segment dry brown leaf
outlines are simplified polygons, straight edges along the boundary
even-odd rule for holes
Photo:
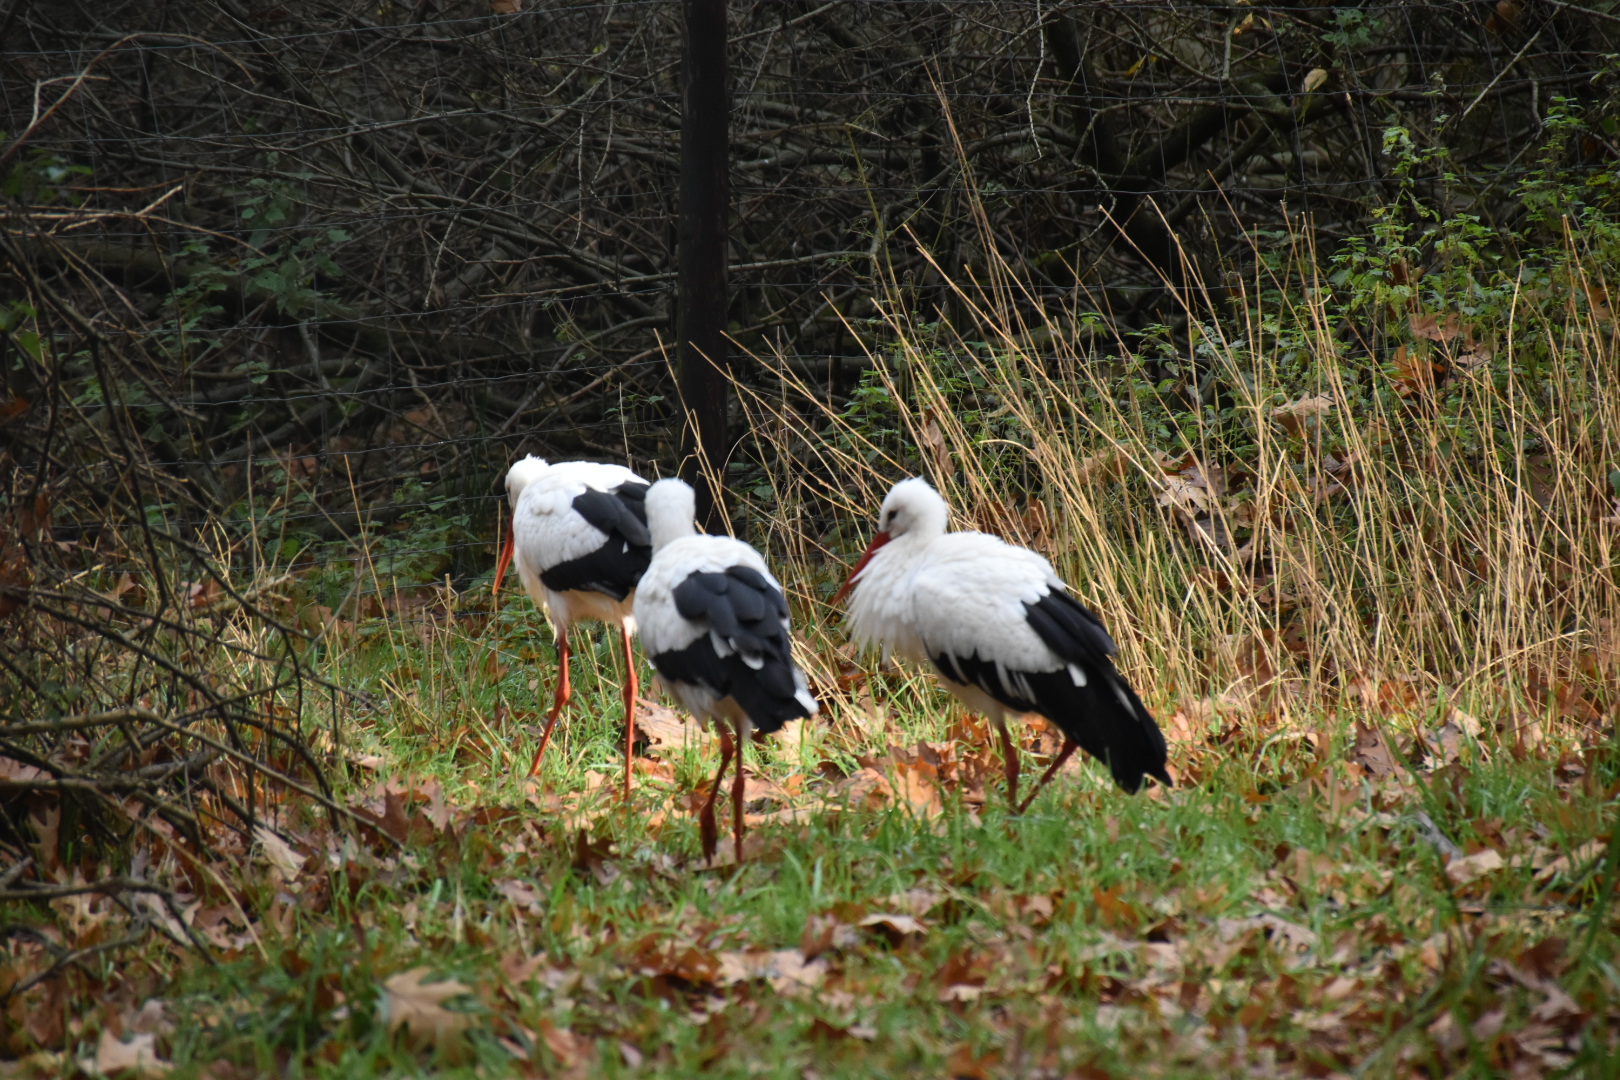
[[[886,907],[918,917],[926,916],[943,901],[944,897],[937,891],[921,887],[891,894],[883,901]]]
[[[697,722],[685,713],[681,713],[655,702],[639,699],[637,705],[637,735],[649,742],[648,755],[655,757],[687,748],[705,750],[716,741],[716,735],[705,726]]]
[[[1443,317],[1437,314],[1412,314],[1410,323],[1413,334],[1419,338],[1443,343],[1451,340],[1466,332],[1458,313],[1452,312]]]
[[[533,886],[526,882],[515,879],[506,879],[496,882],[496,890],[516,907],[535,915],[543,914],[543,909],[539,894]]]
[[[1126,453],[1118,448],[1111,447],[1085,456],[1074,469],[1073,478],[1078,484],[1087,486],[1109,480],[1119,480],[1125,476],[1130,464],[1130,459]]]
[[[253,832],[255,839],[259,842],[263,855],[270,864],[282,873],[284,880],[295,881],[304,868],[307,857],[298,851],[274,830],[262,825],[255,825]]]
[[[569,1029],[557,1027],[549,1017],[542,1017],[539,1024],[539,1034],[550,1052],[555,1056],[564,1067],[572,1067],[587,1053],[588,1045],[586,1041],[575,1035]]]
[[[1370,727],[1358,721],[1356,725],[1356,743],[1350,753],[1350,760],[1364,768],[1374,780],[1383,780],[1397,775],[1400,770],[1394,755],[1381,731],[1375,727]]]
[[[1485,25],[1490,32],[1497,34],[1509,33],[1516,29],[1524,6],[1517,0],[1499,0],[1491,14],[1486,20]]]
[[[1539,988],[1546,994],[1546,998],[1532,1010],[1532,1015],[1535,1019],[1548,1023],[1556,1023],[1566,1020],[1579,1020],[1585,1016],[1585,1012],[1573,998],[1561,988],[1551,981],[1543,981]]]
[[[60,850],[61,811],[59,807],[43,807],[29,816],[29,823],[36,839],[34,846],[39,867],[46,875],[54,877],[61,868]]]
[[[159,1057],[156,1048],[156,1036],[150,1033],[138,1034],[127,1042],[121,1041],[109,1029],[102,1029],[94,1058],[82,1059],[79,1063],[81,1069],[87,1073],[100,1076],[131,1075],[137,1077],[151,1077],[164,1076],[172,1071],[173,1066]]]
[[[831,949],[846,949],[860,941],[858,934],[850,921],[860,918],[860,909],[853,905],[839,905],[830,911],[811,915],[807,920],[801,936],[800,951],[807,960],[812,959]]]
[[[933,819],[943,813],[944,809],[939,788],[939,773],[937,767],[925,761],[908,763],[896,763],[891,791],[897,800],[908,805],[916,815]]]
[[[1201,733],[1195,723],[1184,710],[1178,709],[1161,726],[1167,740],[1173,743],[1193,743],[1199,740]]]
[[[444,1045],[457,1038],[471,1026],[474,1017],[466,1013],[454,1012],[443,1007],[445,1001],[472,991],[470,987],[451,979],[430,983],[423,981],[431,975],[431,968],[419,967],[391,976],[384,984],[383,1009],[390,1033],[397,1033],[402,1027],[408,1029],[412,1042],[418,1045]]]
[[[1455,1052],[1467,1045],[1467,1038],[1455,1020],[1451,1012],[1447,1011],[1427,1027],[1427,1033],[1441,1049],[1450,1052]]]
[[[1432,391],[1438,378],[1445,373],[1446,367],[1435,362],[1402,344],[1397,348],[1392,361],[1392,375],[1398,393],[1404,397],[1416,397]]]
[[[919,432],[919,440],[921,447],[931,459],[936,477],[950,477],[954,471],[948,443],[937,417],[931,409],[925,413],[924,421]]]
[[[875,768],[866,767],[839,782],[834,790],[846,800],[851,809],[877,810],[882,808],[890,798],[891,786],[887,778]]]
[[[810,747],[813,733],[808,721],[804,719],[795,719],[785,722],[775,734],[773,741],[776,747],[776,759],[794,762],[801,760],[806,751]]]
[[[1272,409],[1271,418],[1293,436],[1304,437],[1319,428],[1319,418],[1336,406],[1334,400],[1328,395],[1306,396]]]
[[[1222,951],[1228,961],[1256,933],[1263,934],[1282,956],[1287,967],[1297,967],[1303,965],[1318,945],[1318,936],[1308,928],[1268,913],[1252,917],[1216,920],[1217,936],[1224,945],[1237,947]]]
[[[820,958],[807,960],[798,948],[770,951],[729,951],[715,954],[720,966],[715,982],[722,986],[759,979],[767,980],[778,994],[789,994],[815,989],[821,985],[827,973],[827,960]]]
[[[544,952],[525,957],[521,952],[508,952],[499,959],[497,966],[507,983],[514,988],[522,988],[547,964],[547,956]]]
[[[947,1063],[947,1075],[956,1080],[987,1080],[996,1073],[1002,1059],[1001,1051],[993,1048],[980,1055],[975,1053],[965,1042],[954,1049]]]
[[[1490,847],[1473,854],[1451,860],[1446,867],[1447,876],[1454,884],[1462,885],[1493,873],[1507,864],[1500,853]]]
[[[1325,69],[1318,67],[1308,71],[1302,83],[1301,89],[1303,93],[1312,93],[1326,83],[1329,74]]]
[[[1435,755],[1438,764],[1447,765],[1461,760],[1463,749],[1467,744],[1466,736],[1460,727],[1449,722],[1427,736],[1426,741],[1429,746],[1439,752]]]
[[[926,927],[916,918],[910,915],[894,913],[875,913],[862,918],[858,924],[861,929],[876,930],[893,943],[898,943],[912,936],[920,936],[926,933]]]
[[[1575,871],[1584,868],[1604,853],[1604,845],[1602,841],[1593,839],[1569,854],[1553,856],[1543,864],[1539,860],[1534,864],[1540,867],[1535,875],[1537,883],[1544,883],[1558,876],[1573,877]]]
[[[1215,506],[1215,497],[1207,485],[1186,474],[1178,473],[1163,478],[1161,490],[1156,500],[1159,506],[1194,514],[1208,513]]]

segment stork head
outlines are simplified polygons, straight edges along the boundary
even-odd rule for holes
[[[893,540],[909,535],[930,541],[946,532],[949,519],[949,508],[943,497],[924,479],[919,477],[901,481],[894,485],[882,504],[878,524],[879,532],[887,534]]]
[[[906,537],[918,543],[926,543],[944,534],[948,528],[949,508],[942,496],[923,478],[912,478],[897,483],[884,500],[879,515],[878,530],[847,580],[830,602],[835,606],[853,588],[877,551],[891,541]]]
[[[686,482],[671,478],[657,481],[649,487],[645,500],[648,527],[654,553],[672,541],[696,534],[695,513],[695,492]]]
[[[492,595],[498,596],[499,589],[515,553],[515,532],[512,518],[523,490],[547,471],[551,466],[543,459],[529,455],[511,465],[505,479],[505,485],[509,502],[509,513],[506,521],[505,538],[498,560],[495,578],[492,587]]]
[[[517,461],[510,467],[505,479],[505,485],[510,508],[515,510],[520,496],[525,487],[536,480],[550,469],[548,462],[531,454]]]

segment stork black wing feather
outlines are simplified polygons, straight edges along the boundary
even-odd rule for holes
[[[651,560],[650,535],[646,524],[645,501],[646,484],[627,482],[609,492],[590,489],[576,497],[571,504],[573,511],[607,537],[601,546],[585,555],[542,569],[541,582],[554,591],[594,591],[622,601],[635,588]]]
[[[1087,662],[1097,657],[1110,658],[1118,649],[1099,617],[1066,592],[1052,591],[1036,601],[1025,605],[1028,620],[1039,636],[1062,659],[1072,662]]]
[[[646,520],[645,495],[648,485],[627,482],[610,491],[590,489],[575,497],[571,508],[594,527],[611,536],[617,534],[636,546],[649,546],[651,542]]]
[[[669,680],[703,686],[720,697],[732,697],[749,716],[757,730],[767,733],[779,729],[785,721],[810,715],[799,699],[788,634],[782,620],[786,614],[786,601],[766,577],[747,567],[732,567],[725,571],[692,573],[672,590],[677,614],[709,631],[684,648],[653,655],[651,659],[659,674]]]
[[[1169,785],[1166,744],[1158,725],[1110,659],[1117,647],[1098,617],[1066,593],[1055,591],[1024,605],[1028,624],[1064,665],[1056,670],[1028,671],[1013,669],[975,654],[965,657],[941,652],[932,659],[945,677],[980,688],[1003,706],[1019,712],[1037,712],[1047,717],[1089,754],[1107,764],[1117,784],[1130,793],[1138,790],[1147,774]]]

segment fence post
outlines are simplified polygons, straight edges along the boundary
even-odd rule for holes
[[[728,307],[726,269],[729,198],[729,104],[727,88],[726,0],[682,0],[685,36],[682,76],[681,150],[677,309],[677,388],[684,412],[682,476],[696,489],[698,520],[709,531],[723,531],[726,515],[725,468],[729,447],[726,429],[729,363],[725,335]],[[718,490],[711,490],[705,467],[718,479]]]

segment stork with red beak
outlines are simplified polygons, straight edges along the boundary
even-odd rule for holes
[[[635,590],[652,557],[645,505],[648,482],[620,465],[581,461],[552,464],[530,455],[512,465],[505,480],[511,511],[510,527],[500,555],[492,592],[497,593],[509,565],[515,563],[525,590],[552,622],[558,647],[560,669],[554,701],[528,775],[535,776],[558,719],[571,698],[569,632],[574,622],[585,618],[619,626],[627,670],[623,690],[626,731],[623,792],[629,798],[638,682],[630,640],[636,629],[632,608]]]
[[[772,733],[789,720],[814,716],[818,707],[792,657],[788,606],[781,587],[758,552],[744,542],[729,537],[698,534],[695,527],[695,497],[692,488],[680,480],[668,479],[652,484],[645,501],[654,554],[634,599],[634,612],[645,649],[666,690],[699,719],[721,725],[721,764],[699,818],[705,859],[712,859],[718,841],[713,805],[729,762],[737,757],[732,794],[736,859],[742,862],[744,787],[743,752],[753,731]]]
[[[1021,813],[1078,747],[1107,765],[1120,788],[1135,793],[1148,775],[1169,786],[1166,744],[1156,723],[1110,659],[1117,647],[1098,617],[1072,597],[1048,560],[1034,552],[979,532],[948,532],[949,509],[943,497],[919,477],[896,483],[882,504],[876,535],[832,603],[850,593],[849,622],[856,644],[880,644],[886,653],[933,665],[945,687],[971,710],[987,715],[998,731],[1005,763],[1009,801]],[[1044,715],[1065,734],[1064,745],[1027,799],[1018,803],[1019,752],[1007,730],[1007,713],[1033,713]]]

